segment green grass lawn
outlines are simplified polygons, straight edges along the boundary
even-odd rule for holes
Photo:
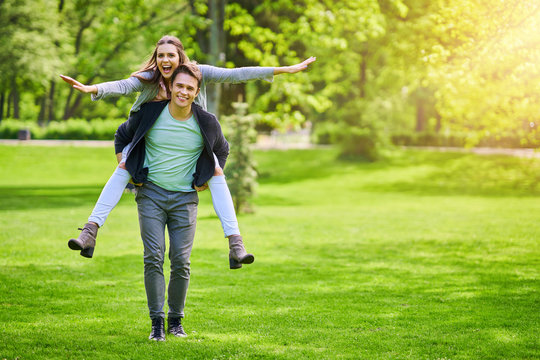
[[[89,260],[68,249],[67,241],[86,220],[102,187],[116,166],[112,148],[0,146],[0,359],[506,359],[539,359],[540,353],[538,336],[540,315],[539,283],[540,255],[540,160],[495,156],[414,151],[398,152],[377,163],[339,161],[335,150],[272,151],[256,153],[260,175],[254,214],[240,216],[240,224],[248,250],[256,255],[256,263],[234,271],[228,269],[228,248],[207,192],[201,194],[196,238],[192,258],[192,273],[184,323],[187,339],[169,337],[163,344],[147,340],[150,328],[143,282],[142,245],[139,236],[136,208],[132,194],[126,193],[100,232],[94,258]]]

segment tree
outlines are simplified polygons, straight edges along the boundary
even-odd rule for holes
[[[255,122],[255,116],[247,114],[248,104],[243,102],[237,102],[232,104],[237,113],[223,118],[230,130],[228,134],[228,139],[231,145],[230,156],[225,171],[229,180],[229,185],[236,212],[253,212],[248,200],[253,196],[255,191],[257,174],[255,169],[256,165],[252,155],[251,144],[256,140],[256,132],[254,128]]]
[[[437,107],[444,121],[449,129],[470,132],[469,145],[477,144],[484,137],[500,138],[510,134],[521,135],[524,143],[534,142],[540,107],[540,43],[537,38],[540,27],[540,4],[536,1],[524,1],[514,0],[495,2],[488,5],[484,0],[466,1],[441,1],[440,11],[433,15],[436,22],[434,33],[440,40],[438,45],[426,54],[425,61],[430,68],[430,81],[437,89]]]
[[[8,117],[21,118],[21,95],[27,92],[42,94],[47,83],[48,75],[61,65],[55,44],[62,39],[62,33],[55,24],[55,1],[49,0],[5,0],[0,2],[0,109],[0,121],[4,114],[4,107],[6,110],[5,115]]]

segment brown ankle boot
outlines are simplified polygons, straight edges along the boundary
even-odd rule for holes
[[[250,264],[254,262],[254,255],[247,253],[243,245],[242,236],[238,235],[233,235],[228,238],[229,240],[229,246],[230,250],[229,255],[230,269],[237,269],[242,267],[242,264]]]
[[[98,225],[91,223],[86,223],[83,228],[78,229],[83,231],[80,234],[77,239],[69,239],[68,244],[69,248],[73,250],[81,250],[80,254],[84,257],[92,258],[96,242],[96,238],[98,229]]]

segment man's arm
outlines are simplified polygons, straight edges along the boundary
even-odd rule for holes
[[[118,159],[119,155],[121,160],[121,154],[124,147],[128,145],[133,140],[136,130],[139,125],[144,112],[143,107],[139,111],[130,113],[128,120],[121,124],[118,128],[115,134],[115,141],[114,139],[115,151]]]

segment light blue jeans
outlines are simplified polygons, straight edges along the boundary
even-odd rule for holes
[[[118,203],[131,177],[128,171],[119,167],[117,167],[104,187],[92,212],[87,221],[97,223],[99,227],[103,226],[108,216],[112,210]],[[125,162],[127,155],[132,144],[128,144],[122,151],[122,158],[121,162]]]
[[[190,274],[190,258],[196,227],[198,196],[197,192],[186,192],[168,191],[152,183],[146,183],[137,189],[136,201],[138,207],[140,230],[144,248],[144,280],[150,317],[154,319],[159,317],[164,318],[165,314],[163,310],[165,298],[165,280],[163,272],[163,265],[166,248],[165,239],[165,226],[168,230],[169,239],[170,278],[168,288],[168,317],[184,318],[184,310]]]
[[[99,227],[103,226],[107,218],[110,213],[120,200],[126,186],[131,178],[127,170],[117,167],[103,189],[91,214],[87,221],[97,223]],[[225,237],[232,235],[240,235],[239,227],[231,195],[224,176],[213,176],[208,182],[208,185],[211,193],[214,209],[220,220],[224,233]],[[122,162],[125,162],[127,155],[132,144],[128,144],[122,151]],[[217,158],[214,153],[215,162],[217,168],[219,166]]]

